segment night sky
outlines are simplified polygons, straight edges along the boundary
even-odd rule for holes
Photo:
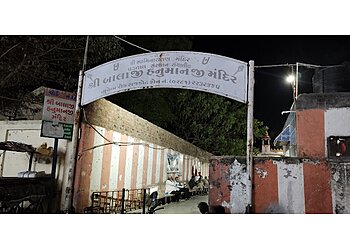
[[[345,61],[350,61],[350,36],[243,36],[234,35],[230,36],[195,36],[193,47],[194,51],[211,53],[225,56],[247,62],[254,60],[256,66],[265,65],[305,63],[319,65],[335,65],[340,64]],[[269,133],[273,140],[281,131],[288,115],[281,115],[282,111],[289,110],[293,102],[293,91],[291,85],[285,82],[285,78],[292,69],[288,67],[277,67],[273,68],[260,68],[255,70],[255,92],[254,117],[264,122],[269,128]],[[314,70],[303,67],[299,67],[300,78],[299,79],[299,93],[312,93],[312,78]]]

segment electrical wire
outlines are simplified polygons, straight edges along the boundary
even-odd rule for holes
[[[268,65],[257,65],[253,67],[255,68],[265,68],[280,67],[285,67],[296,66],[296,64],[290,64],[286,63],[288,64],[284,64]]]
[[[88,51],[89,39],[89,35],[87,35],[86,44],[84,53],[83,64],[83,69],[81,70],[85,71],[87,63],[87,55]]]
[[[123,146],[127,146],[142,145],[152,149],[161,150],[170,149],[176,151],[174,148],[168,147],[157,147],[151,146],[147,143],[142,143],[128,142],[112,141],[107,138],[98,131],[87,119],[86,114],[84,108],[82,108],[84,119],[85,122],[95,131],[103,138],[107,141],[108,141],[108,143],[100,144],[101,145],[96,145],[90,148],[84,149],[78,154],[78,159],[80,159],[83,154],[88,151],[92,150],[96,148],[105,146],[110,145]]]
[[[139,46],[130,42],[126,41],[126,40],[119,37],[115,35],[114,36],[114,37],[128,44],[140,49],[145,51],[148,52],[153,52],[149,50]]]
[[[103,138],[110,143],[114,143],[111,141],[100,133],[87,119],[86,115],[85,110],[86,109],[82,108],[84,119],[85,122]]]
[[[0,98],[9,100],[14,101],[21,101],[18,99],[16,99],[3,96],[0,96]]]
[[[144,143],[140,142],[139,143],[131,142],[111,141],[104,137],[91,123],[87,122],[86,117],[84,114],[86,123],[102,137],[109,142],[104,144],[96,145],[90,148],[84,149],[77,155],[78,159],[79,160],[82,156],[84,154],[88,151],[93,150],[100,147],[111,145],[115,145],[120,147],[123,146],[127,146],[142,145],[152,149],[159,150],[171,149],[172,150],[177,152],[174,148],[170,147],[158,147],[152,146],[148,143]],[[197,157],[188,156],[184,154],[184,159],[192,159]]]
[[[174,150],[173,148],[169,147],[155,147],[148,145],[150,144],[144,143],[140,143],[122,142],[115,142],[110,140],[100,133],[87,119],[86,114],[84,108],[82,108],[84,117],[84,121],[94,130],[103,138],[110,143],[105,144],[107,145],[114,144],[119,146],[123,146],[140,145],[144,145],[150,147],[148,148],[157,149],[162,149],[160,150],[166,149],[170,149]]]
[[[256,68],[265,68],[282,67],[292,67],[297,65],[300,66],[308,67],[313,68],[326,68],[333,67],[346,66],[342,64],[336,65],[329,65],[323,66],[319,65],[315,65],[303,63],[297,63],[291,64],[285,63],[287,64],[283,64],[267,65],[257,65],[253,67]]]
[[[142,145],[152,149],[160,150],[171,149],[175,151],[173,148],[169,147],[157,147],[151,146],[147,143],[143,143],[127,142],[114,141],[112,142],[106,143],[98,145],[96,145],[92,147],[85,149],[82,150],[78,155],[78,159],[80,159],[83,154],[88,151],[93,150],[97,148],[106,146],[111,145],[115,145],[120,147],[123,146],[129,146]],[[93,126],[92,128],[96,131],[96,130]],[[89,126],[91,126],[90,124]]]

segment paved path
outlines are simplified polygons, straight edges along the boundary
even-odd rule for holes
[[[208,195],[199,195],[192,197],[188,200],[181,200],[178,202],[172,202],[163,206],[165,208],[160,210],[156,211],[156,214],[200,214],[199,210],[197,206],[200,202],[207,202],[208,204]]]

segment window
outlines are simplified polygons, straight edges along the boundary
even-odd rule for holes
[[[350,138],[348,135],[347,137],[343,136],[332,136],[328,137],[328,157],[331,158],[346,157],[350,157]]]

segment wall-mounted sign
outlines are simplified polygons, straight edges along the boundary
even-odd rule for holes
[[[82,106],[104,97],[127,91],[140,89],[155,88],[182,88],[203,91],[220,95],[245,103],[247,102],[247,63],[226,57],[212,54],[195,52],[179,51],[168,51],[164,52],[154,52],[127,57],[119,59],[100,65],[85,72],[82,95]]]
[[[71,140],[73,131],[76,95],[72,93],[53,89],[46,88],[42,118],[41,137],[47,137],[61,139],[66,139]]]

